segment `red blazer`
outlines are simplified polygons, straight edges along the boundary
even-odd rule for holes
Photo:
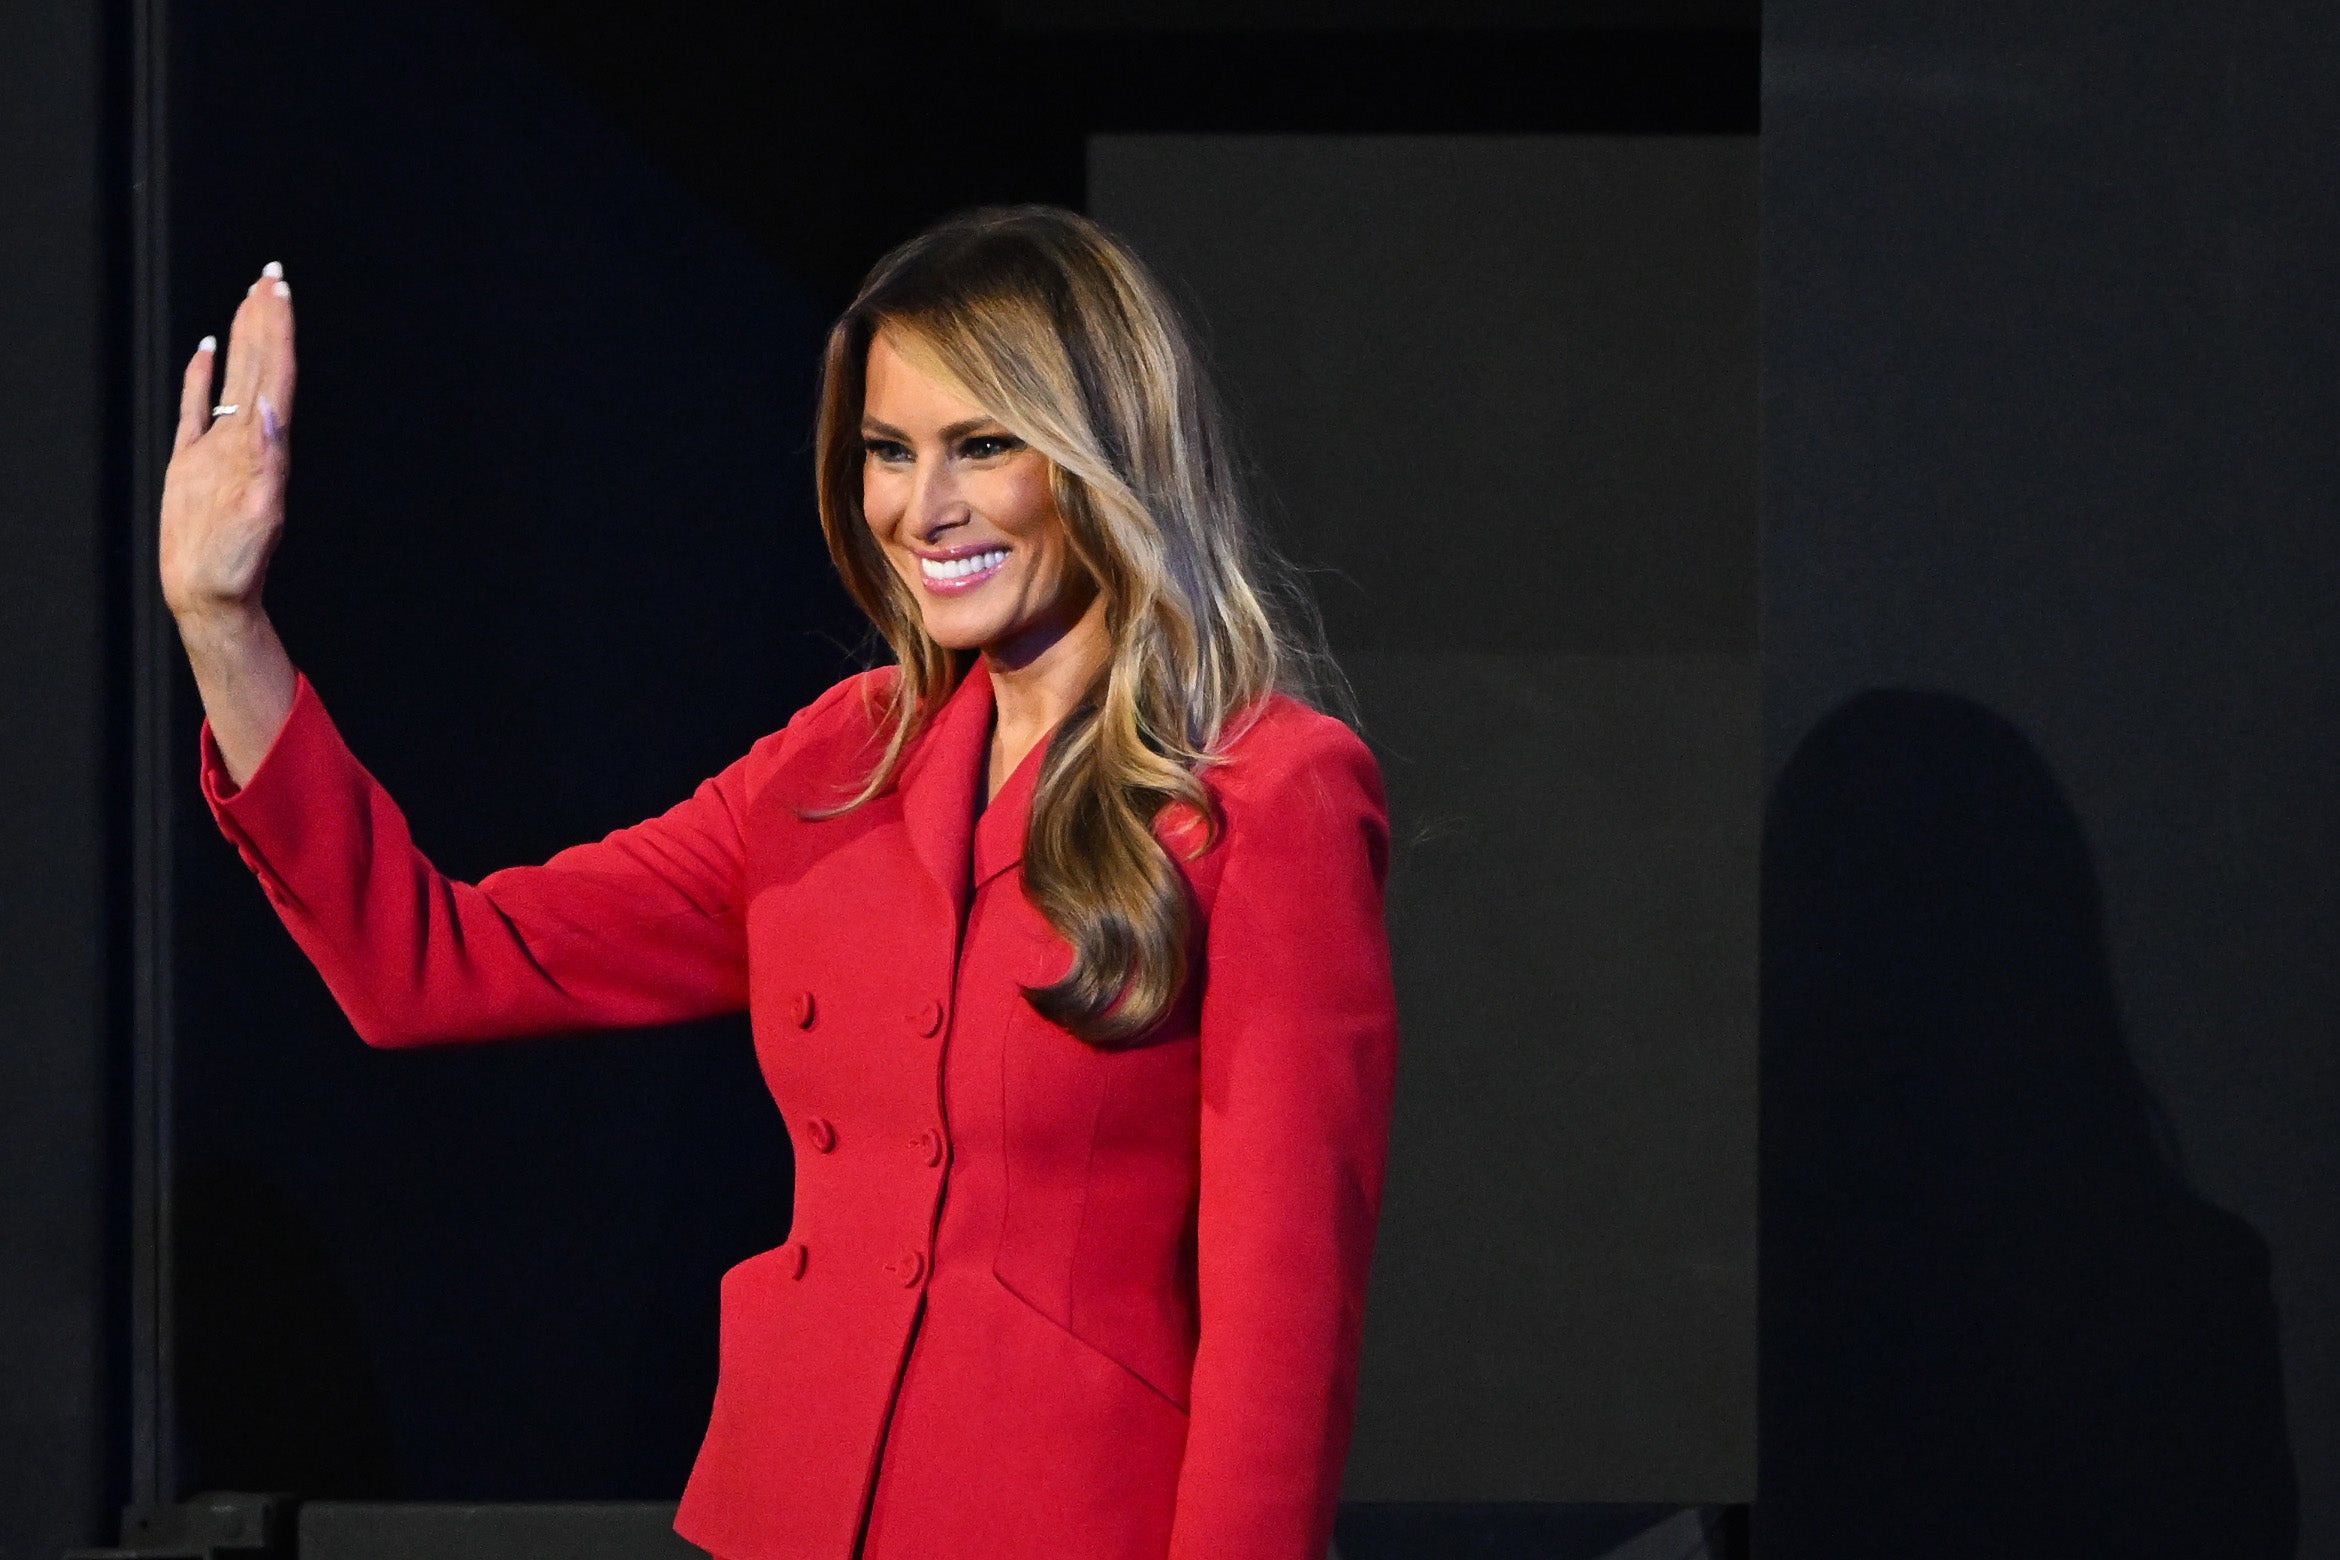
[[[873,673],[844,681],[662,816],[470,885],[447,880],[417,850],[393,801],[350,754],[304,676],[286,729],[239,792],[203,730],[203,781],[213,812],[366,1042],[398,1046],[678,1021],[747,1007],[760,1065],[796,1147],[792,1238],[728,1271],[721,1284],[720,1385],[675,1526],[695,1544],[739,1560],[1323,1560],[1349,1437],[1362,1312],[1383,1172],[1398,1037],[1382,908],[1387,821],[1376,763],[1344,725],[1279,696],[1204,777],[1224,820],[1221,843],[1183,867],[1193,891],[1196,979],[1155,1037],[1120,1053],[1094,1050],[1035,1014],[1018,989],[1059,977],[1071,953],[1023,895],[1018,867],[1042,744],[976,819],[992,713],[991,682],[978,666],[948,701],[886,795],[827,822],[798,815],[847,794],[871,761]]]

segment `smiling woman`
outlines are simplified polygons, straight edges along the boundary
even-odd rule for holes
[[[188,365],[180,440],[163,496],[164,581],[206,705],[201,778],[213,812],[366,1042],[385,1047],[663,1023],[748,1008],[760,1065],[798,1153],[791,1238],[724,1276],[717,1395],[676,1526],[727,1560],[1080,1557],[1084,1560],[1320,1560],[1328,1543],[1352,1416],[1366,1282],[1381,1194],[1397,1037],[1383,909],[1388,824],[1377,766],[1357,737],[1301,697],[1327,663],[1238,502],[1208,390],[1174,313],[1134,255],[1084,217],[1030,206],[956,218],[887,256],[830,334],[819,423],[819,504],[832,557],[896,661],[841,683],[661,816],[472,884],[448,880],[414,845],[396,805],[349,751],[259,606],[289,465],[293,378],[290,292],[256,286],[230,337],[227,399],[261,412],[210,420],[210,349]]]
[[[1138,259],[1087,218],[1030,207],[978,214],[934,228],[883,259],[829,336],[821,403],[818,462],[821,510],[833,557],[853,594],[884,633],[905,675],[891,690],[888,748],[856,800],[875,794],[974,649],[984,652],[1001,710],[987,780],[996,787],[1043,732],[1059,732],[1035,795],[1026,889],[1076,953],[1072,970],[1032,999],[1048,1016],[1096,1044],[1129,1039],[1160,1017],[1184,981],[1186,899],[1153,825],[1177,803],[1209,834],[1213,814],[1198,778],[1239,716],[1279,689],[1305,697],[1334,680],[1308,600],[1253,532],[1228,463],[1216,405],[1176,311]]]

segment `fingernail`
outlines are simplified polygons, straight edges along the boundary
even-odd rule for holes
[[[263,393],[258,396],[258,404],[264,437],[270,442],[274,442],[279,438],[280,425],[273,402],[267,394]]]
[[[257,292],[257,282],[247,286],[247,295],[249,296]]]
[[[276,282],[273,289],[275,294],[280,297],[289,297],[289,283],[280,280]]]
[[[264,265],[262,275],[269,278],[281,278],[284,273],[281,263],[272,261]]]
[[[207,334],[200,340],[197,351],[205,353],[215,352],[217,344],[215,336]]]

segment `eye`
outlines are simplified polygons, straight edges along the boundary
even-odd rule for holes
[[[989,459],[1023,447],[1023,441],[1008,435],[973,435],[962,443],[961,451],[968,458],[978,460]]]
[[[887,463],[895,463],[908,460],[911,453],[898,441],[870,436],[865,436],[862,441],[866,455],[870,458]]]

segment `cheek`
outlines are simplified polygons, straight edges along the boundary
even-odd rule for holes
[[[889,535],[899,514],[899,504],[893,501],[891,486],[878,474],[866,470],[862,480],[861,502],[865,521],[874,534],[882,541]]]
[[[1066,540],[1044,466],[1036,471],[1014,472],[1001,495],[998,513],[1002,529],[1033,552],[1036,562],[1056,563],[1064,554]]]

